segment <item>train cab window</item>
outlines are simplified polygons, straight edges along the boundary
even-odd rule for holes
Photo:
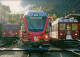
[[[65,24],[59,24],[59,30],[65,30]]]
[[[10,26],[8,25],[2,27],[4,28],[2,29],[6,30],[10,30]]]
[[[76,24],[72,24],[72,30],[77,30],[78,29],[78,25]]]
[[[49,23],[49,21],[46,29],[46,33],[50,32],[49,31],[49,25],[50,27]]]
[[[11,26],[11,30],[18,30],[18,26]]]
[[[71,24],[67,24],[67,30],[71,30]]]

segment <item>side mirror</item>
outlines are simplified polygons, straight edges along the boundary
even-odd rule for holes
[[[20,18],[23,20],[23,17]]]

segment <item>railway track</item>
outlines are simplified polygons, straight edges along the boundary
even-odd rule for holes
[[[5,52],[7,51],[7,54],[9,50],[11,54],[13,50],[14,54],[19,54],[19,55],[16,55],[14,57],[53,57],[54,56],[55,57],[56,56],[57,57],[58,56],[58,57],[65,57],[67,53],[67,54],[70,53],[70,54],[72,57],[75,57],[75,56],[73,56],[73,55],[80,56],[80,49],[77,48],[60,48],[55,46],[50,46],[50,48],[46,49],[43,48],[42,50],[41,48],[31,48],[32,49],[24,47],[24,48],[20,48],[20,46],[17,45],[17,44],[14,44],[10,46],[6,46],[7,48],[4,48],[2,47],[2,48],[0,48],[0,51],[4,51]],[[9,55],[5,56],[8,57],[10,55],[11,56],[10,54]],[[8,47],[10,47],[9,49]],[[19,53],[21,53],[20,55]],[[5,57],[2,55],[3,57]],[[64,56],[65,53],[65,56]],[[56,54],[56,55],[55,55]],[[71,54],[72,54],[72,55]]]
[[[53,51],[49,52],[51,51],[44,52],[46,51],[42,52],[34,52],[28,51],[22,50],[24,51],[17,50],[19,51],[12,50],[14,51],[5,50],[7,51],[0,51],[0,57],[11,57],[9,56],[14,57],[79,57],[80,55],[77,54],[69,51],[65,52],[61,51],[63,52],[60,51],[56,52],[58,51]],[[1,52],[2,52],[2,53],[1,54]]]
[[[19,55],[18,55],[19,57],[53,57],[54,56],[55,57],[56,56],[57,57],[58,56],[58,57],[66,57],[69,54],[71,55],[69,57],[79,57],[80,56],[80,49],[74,49],[74,48],[65,48],[65,49],[57,48],[57,47],[50,47],[49,49],[43,50],[43,49],[38,49],[36,48],[36,50],[32,49],[31,50],[28,50],[28,49],[22,49],[22,48],[0,48],[0,51],[7,51],[8,54],[8,50],[11,53],[13,50],[14,54],[19,54]],[[17,57],[17,55],[14,56]],[[19,54],[21,52],[21,54]],[[22,54],[22,55],[21,54]],[[56,55],[55,55],[56,54]]]
[[[37,53],[29,52],[27,55],[27,57],[45,57],[43,52],[37,52],[39,53],[35,52]]]
[[[0,48],[19,48],[22,44],[21,39],[18,40],[10,43],[9,43],[1,45],[0,44]]]

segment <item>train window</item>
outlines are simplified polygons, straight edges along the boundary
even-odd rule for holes
[[[18,30],[18,26],[11,26],[11,30]]]
[[[54,31],[54,24],[52,27],[52,31]]]
[[[56,31],[56,25],[54,25],[54,31]]]
[[[49,31],[49,21],[46,29],[46,33],[50,32]]]
[[[42,16],[42,20],[41,18],[39,19],[40,18],[36,19],[31,19],[27,16],[25,16],[26,22],[27,22],[27,26],[29,31],[37,31],[35,32],[43,31],[45,25],[46,17],[47,16],[43,17]]]
[[[71,30],[71,24],[67,24],[67,30]]]
[[[72,24],[72,30],[77,30],[78,26],[77,24]]]
[[[54,25],[53,26],[53,31],[57,31],[58,29],[58,25],[56,24]]]
[[[58,31],[58,24],[56,24],[56,31]]]
[[[6,25],[2,27],[4,28],[2,29],[6,30],[10,30],[10,26]]]
[[[65,30],[65,24],[59,24],[59,30]]]

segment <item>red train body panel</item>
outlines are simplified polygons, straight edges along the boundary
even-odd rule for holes
[[[49,26],[48,24],[49,24],[49,19],[46,14],[43,12],[42,11],[31,11],[29,12],[26,15],[24,15],[24,17],[22,18],[25,27],[26,33],[23,33],[23,37],[22,38],[23,39],[23,43],[27,43],[28,44],[28,43],[34,44],[34,43],[37,44],[38,43],[38,44],[41,44],[41,43],[45,45],[49,45],[49,31],[46,33],[46,29],[50,27],[48,27]],[[35,15],[37,15],[36,17]],[[36,14],[34,15],[34,14]],[[49,29],[48,30],[49,30]]]

